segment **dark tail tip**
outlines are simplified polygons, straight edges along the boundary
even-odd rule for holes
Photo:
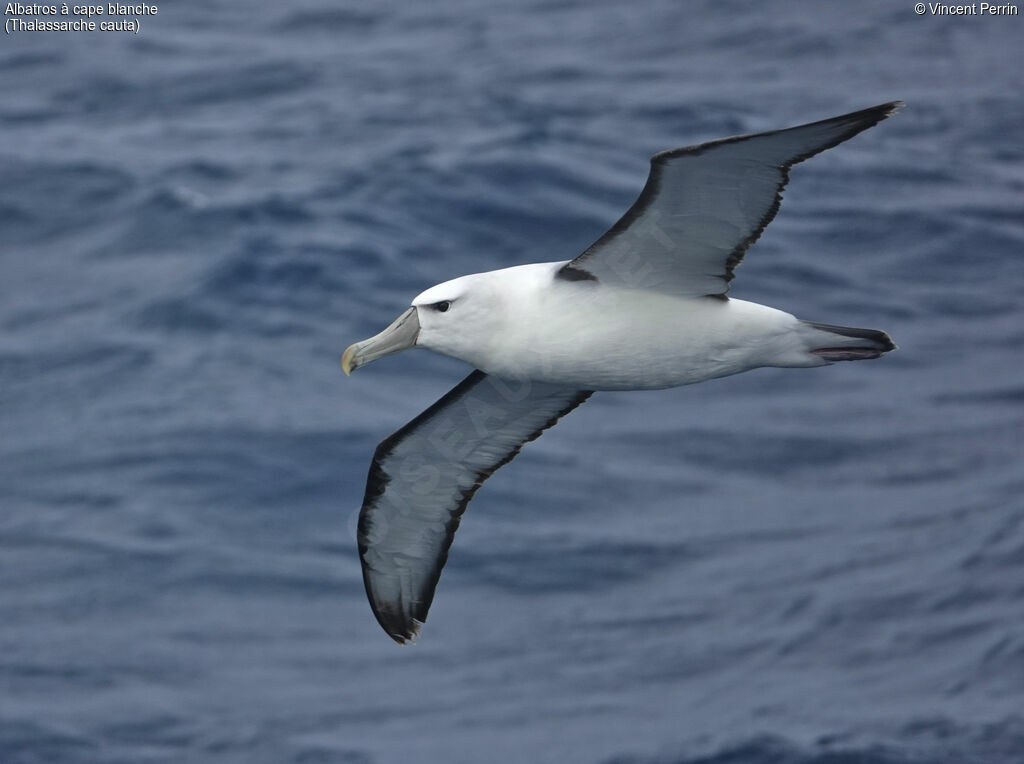
[[[811,349],[812,353],[831,361],[854,360],[859,360],[876,358],[897,348],[886,332],[879,330],[855,328],[812,322],[804,322],[818,330],[854,340],[847,340],[834,346],[829,346]]]

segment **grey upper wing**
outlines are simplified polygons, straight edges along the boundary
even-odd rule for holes
[[[384,630],[400,644],[414,638],[426,618],[438,580],[463,512],[476,490],[496,470],[516,456],[521,447],[589,397],[591,393],[525,381],[507,381],[476,370],[441,399],[378,446],[369,473],[367,486],[358,524],[358,542],[365,586],[373,611]]]
[[[557,273],[560,278],[572,280],[596,279],[606,283],[687,295],[724,295],[737,265],[778,211],[790,167],[861,132],[894,113],[903,104],[897,101],[798,127],[724,139],[654,155],[648,180],[636,202],[610,230]]]

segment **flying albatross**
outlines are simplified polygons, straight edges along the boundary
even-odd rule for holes
[[[779,310],[726,296],[735,268],[778,211],[791,166],[852,137],[891,115],[902,105],[899,101],[788,129],[723,139],[655,154],[644,190],[626,214],[582,254],[570,261],[531,264],[463,276],[427,289],[384,332],[346,348],[341,363],[346,374],[378,358],[407,348],[422,347],[463,360],[475,368],[459,385],[379,445],[372,461],[358,524],[358,544],[365,587],[374,613],[387,634],[400,643],[415,639],[425,619],[459,521],[474,493],[493,472],[516,456],[522,447],[597,391],[659,389],[691,384],[760,367],[816,367],[834,362],[876,358],[896,347],[885,332],[808,322]]]

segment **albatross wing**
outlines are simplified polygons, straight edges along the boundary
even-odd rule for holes
[[[903,103],[895,101],[837,117],[792,128],[712,141],[704,144],[657,153],[652,159],[648,180],[638,199],[621,219],[595,243],[559,271],[559,278],[574,280],[596,279],[611,284],[683,295],[725,295],[737,265],[778,211],[790,167],[846,140],[893,114]]]
[[[358,542],[365,586],[373,611],[384,630],[399,643],[414,639],[426,617],[450,546],[468,502],[479,487],[493,472],[516,456],[524,444],[533,439],[589,397],[592,393],[527,381],[508,381],[476,370],[442,398],[378,446],[370,470],[358,526]]]

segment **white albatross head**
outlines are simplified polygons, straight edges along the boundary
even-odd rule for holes
[[[414,347],[422,347],[472,363],[487,355],[495,337],[500,336],[510,295],[515,293],[515,289],[509,290],[510,280],[496,275],[513,269],[466,275],[431,287],[414,298],[410,307],[389,326],[377,335],[349,346],[342,356],[341,364],[346,376],[358,368],[384,356]]]

